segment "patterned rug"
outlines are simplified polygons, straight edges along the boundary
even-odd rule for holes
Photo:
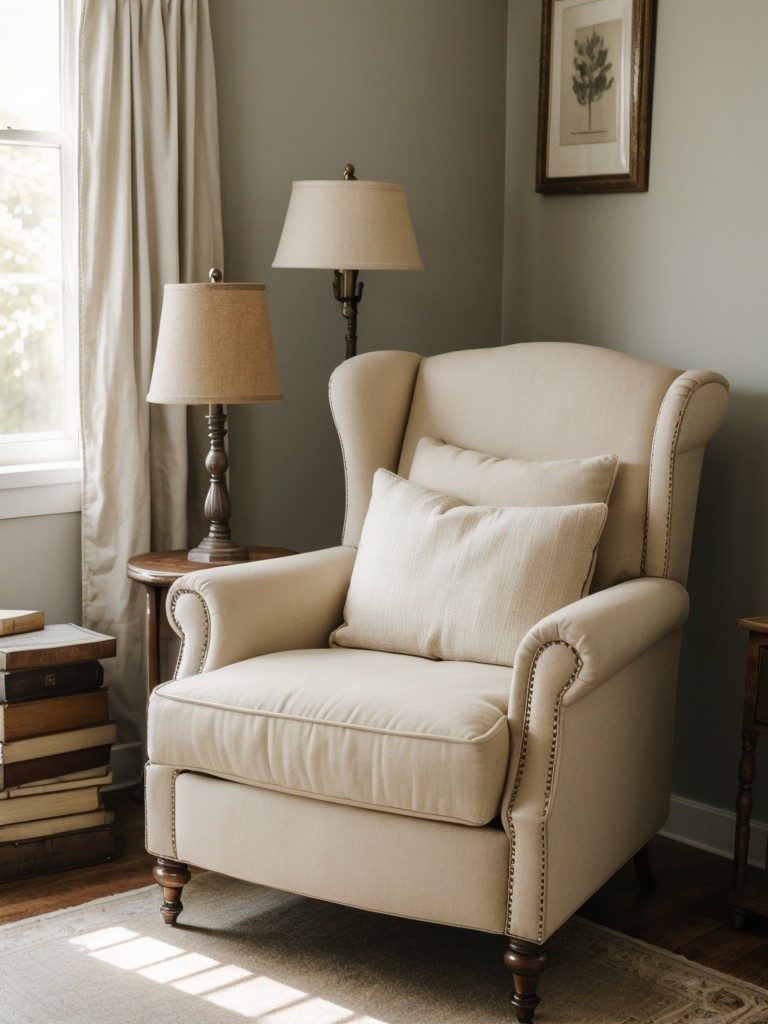
[[[515,1024],[509,1003],[510,977],[502,962],[503,938],[381,916],[280,893],[206,873],[195,875],[184,894],[185,909],[175,929],[164,925],[159,914],[160,893],[156,885],[1,928],[0,1024],[145,1024],[149,1021],[178,1024],[393,1024]],[[538,984],[542,1000],[534,1019],[541,1024],[768,1024],[768,991],[738,981],[576,917],[550,943],[551,965]]]

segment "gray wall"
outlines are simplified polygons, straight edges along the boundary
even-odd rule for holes
[[[293,180],[341,178],[345,162],[355,163],[358,176],[405,185],[425,272],[367,272],[359,317],[359,352],[388,348],[431,352],[499,343],[501,309],[504,183],[506,0],[321,0],[220,0],[210,5],[218,81],[227,280],[262,280],[267,286],[284,398],[279,404],[230,410],[232,533],[243,542],[282,545],[304,550],[339,542],[343,513],[343,485],[339,449],[328,409],[327,384],[331,371],[344,357],[345,321],[331,291],[332,271],[271,269]]]
[[[718,370],[732,381],[732,397],[726,424],[706,454],[690,580],[692,608],[683,650],[674,790],[680,796],[730,809],[735,797],[747,636],[735,626],[741,616],[768,614],[768,473],[768,320],[766,312],[768,205],[766,201],[768,64],[763,46],[768,35],[768,4],[760,0],[659,0],[649,192],[635,195],[541,196],[534,193],[540,0],[510,2],[503,341],[512,342],[540,339],[596,343],[683,368],[704,367]],[[756,813],[768,821],[768,751],[760,748]]]
[[[47,623],[81,621],[80,544],[80,513],[69,512],[55,515],[16,518],[0,520],[0,561],[3,567],[0,577],[0,608],[44,609]]]

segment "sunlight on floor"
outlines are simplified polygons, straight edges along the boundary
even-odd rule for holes
[[[119,927],[98,930],[68,941],[98,960],[205,1000],[222,1008],[264,1024],[387,1024],[377,1019],[359,1015],[350,1010],[279,982],[266,976],[257,976],[245,969],[232,965],[226,965],[203,955],[188,952],[180,947]]]

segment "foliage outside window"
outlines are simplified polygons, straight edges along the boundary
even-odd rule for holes
[[[61,26],[68,20],[59,16],[73,0],[0,0],[0,466],[59,461],[77,457],[76,237],[75,224],[76,197],[72,124],[67,112],[65,81]]]

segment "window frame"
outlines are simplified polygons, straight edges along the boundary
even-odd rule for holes
[[[62,294],[62,321],[65,410],[61,433],[53,437],[0,441],[0,519],[79,511],[81,506],[80,496],[81,464],[80,460],[79,343],[78,193],[77,184],[77,80],[76,69],[79,5],[70,0],[59,0],[59,36],[61,120],[60,131],[40,131],[5,128],[0,129],[0,144],[39,145],[56,148],[59,154],[61,202]]]

